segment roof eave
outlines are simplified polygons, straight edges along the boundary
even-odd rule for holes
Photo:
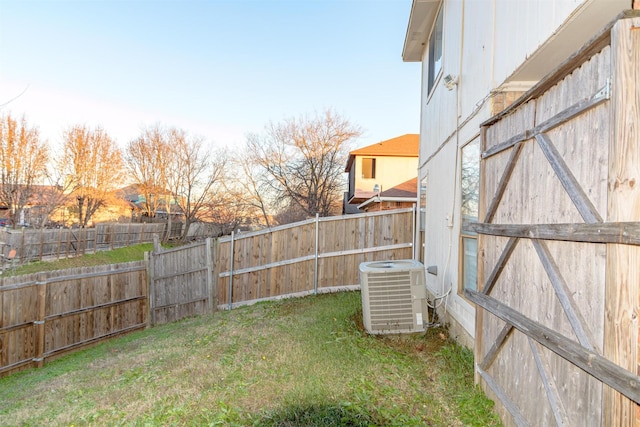
[[[375,196],[371,198],[358,205],[358,209],[362,209],[373,203],[392,202],[406,202],[417,203],[417,197],[393,197]]]
[[[403,62],[421,62],[425,46],[434,23],[441,0],[413,0],[403,48],[402,56]]]

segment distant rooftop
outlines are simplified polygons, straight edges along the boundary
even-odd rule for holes
[[[356,156],[378,156],[401,157],[419,157],[419,134],[406,134],[401,136],[373,144],[350,152],[345,172],[348,172],[351,168]]]
[[[379,195],[383,197],[400,197],[415,198],[417,194],[417,177],[416,177],[402,183],[390,189],[384,191]]]

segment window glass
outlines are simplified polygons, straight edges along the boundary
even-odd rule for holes
[[[477,234],[465,225],[478,221],[479,186],[480,174],[480,148],[479,139],[476,139],[462,148],[461,159],[461,215],[462,219],[461,236],[461,271],[462,269],[461,291],[465,289],[477,290]]]
[[[436,79],[441,70],[442,66],[443,40],[443,25],[442,8],[440,8],[429,42],[428,59],[428,92],[430,93],[434,85]]]
[[[425,231],[426,227],[426,217],[427,199],[426,195],[427,185],[427,177],[422,179],[420,187],[420,203],[419,207],[420,219],[420,231]]]
[[[363,158],[362,161],[362,178],[369,179],[371,179],[375,178],[375,158]]]
[[[477,290],[477,238],[467,237],[462,237],[463,247],[463,289]]]
[[[461,175],[461,212],[463,222],[478,222],[479,183],[480,176],[479,171],[479,159],[480,155],[479,150],[479,140],[477,139],[462,148]]]
[[[425,250],[426,222],[427,194],[428,172],[427,170],[427,175],[423,177],[420,183],[419,192],[419,214],[418,219],[419,223],[418,228],[419,229],[417,245],[418,245],[418,253],[415,254],[424,264],[425,260],[425,256],[424,258]]]

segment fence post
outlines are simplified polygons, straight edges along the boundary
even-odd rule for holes
[[[46,310],[47,278],[46,273],[39,273],[37,277],[37,318],[34,322],[35,332],[35,356],[33,359],[35,366],[39,368],[43,366],[44,362],[45,344],[45,324]]]
[[[23,263],[27,261],[25,258],[25,229],[24,226],[21,230],[21,235],[20,254],[20,262]]]
[[[217,311],[219,303],[218,298],[219,268],[218,270],[219,264],[218,256],[219,244],[218,239],[212,239],[212,248],[213,252],[212,259],[212,289],[213,307],[214,311]]]
[[[145,314],[145,322],[147,325],[147,329],[151,324],[151,252],[144,252],[144,265],[146,272],[145,288],[144,292],[147,298],[147,311]]]
[[[160,252],[161,248],[159,241],[159,238],[157,234],[154,234],[153,237],[153,248],[154,252]]]
[[[230,271],[228,291],[228,309],[231,310],[232,308],[232,301],[233,279],[234,256],[234,231],[231,232],[230,257]]]
[[[60,260],[60,255],[62,240],[62,228],[59,228],[58,231],[58,240],[57,251],[57,255],[56,259]]]
[[[39,259],[41,262],[44,256],[44,235],[45,231],[44,229],[40,229],[40,246],[39,255]]]
[[[315,245],[314,268],[314,294],[317,294],[318,290],[318,268],[319,246],[319,213],[316,213],[315,222]]]
[[[419,251],[417,247],[416,247],[418,239],[417,238],[417,233],[419,229],[417,226],[417,222],[419,219],[419,215],[417,215],[417,205],[414,203],[412,206],[412,222],[411,220],[412,228],[412,244],[413,260],[419,260]]]
[[[206,266],[207,270],[206,275],[206,289],[208,297],[208,309],[209,313],[213,313],[213,306],[212,279],[212,240],[210,237],[205,239],[205,246]]]
[[[148,326],[151,326],[155,325],[155,309],[154,305],[155,301],[155,291],[154,276],[155,272],[154,265],[154,252],[145,252],[145,259],[147,271],[147,285],[148,307]]]

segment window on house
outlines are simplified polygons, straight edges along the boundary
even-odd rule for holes
[[[419,222],[420,232],[424,232],[426,228],[426,216],[427,200],[426,196],[427,186],[427,177],[424,177],[421,182],[420,187],[420,197],[419,207],[420,209]]]
[[[362,178],[368,179],[372,179],[375,178],[375,172],[376,174],[375,167],[376,165],[375,158],[363,158],[362,161]]]
[[[460,291],[466,289],[477,290],[477,234],[473,231],[469,229],[468,224],[478,221],[479,184],[480,176],[480,153],[479,138],[464,146],[461,151],[461,215],[462,219],[461,236],[461,272]]]
[[[425,246],[426,224],[427,196],[428,170],[426,175],[421,181],[420,185],[419,218],[419,237],[420,241],[418,242],[419,252],[417,255],[419,260],[421,260],[424,264],[425,260]]]
[[[438,13],[433,30],[429,39],[428,54],[428,93],[430,93],[442,68],[443,38],[443,17],[442,6]]]

